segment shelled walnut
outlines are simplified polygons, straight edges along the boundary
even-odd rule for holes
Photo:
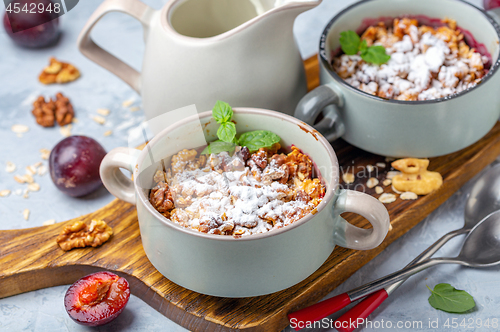
[[[33,108],[32,113],[35,117],[38,124],[44,127],[53,127],[56,121],[61,126],[67,125],[71,123],[74,117],[74,111],[73,107],[68,98],[61,93],[57,93],[56,100],[50,99],[46,102],[44,97],[40,96],[33,104]]]
[[[48,102],[45,102],[45,98],[43,96],[39,96],[37,100],[33,104],[33,108],[32,113],[35,117],[37,123],[44,127],[53,127],[55,122],[55,104],[50,98]]]
[[[68,63],[61,62],[56,59],[52,57],[50,60],[50,65],[44,68],[42,72],[39,77],[39,81],[44,84],[63,83],[67,83],[75,80],[80,77],[80,73],[78,69],[72,65]]]
[[[55,103],[56,108],[55,109],[55,114],[56,120],[60,126],[63,126],[71,123],[73,119],[74,115],[74,111],[73,107],[68,98],[61,93],[57,93]]]
[[[81,248],[89,246],[95,247],[99,246],[108,240],[113,234],[113,229],[102,220],[92,220],[90,224],[87,224],[81,221],[78,221],[71,225],[65,226],[56,240],[59,245],[64,251],[68,251],[74,248]]]

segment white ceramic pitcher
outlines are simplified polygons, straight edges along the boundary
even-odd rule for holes
[[[169,0],[161,10],[156,11],[137,0],[106,0],[95,11],[81,32],[78,41],[79,50],[90,59],[115,74],[142,95],[143,107],[148,119],[191,104],[196,104],[199,113],[211,109],[217,100],[224,100],[233,106],[247,106],[272,109],[293,115],[296,104],[306,92],[306,83],[303,64],[293,36],[293,22],[299,14],[318,5],[322,0]],[[106,14],[114,11],[123,12],[139,20],[143,24],[146,47],[141,74],[131,67],[94,43],[90,36],[91,29]]]

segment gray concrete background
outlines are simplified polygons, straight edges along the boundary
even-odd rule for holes
[[[6,173],[4,165],[9,160],[18,166],[17,173],[24,174],[24,167],[40,160],[39,149],[44,148],[50,149],[62,138],[58,128],[45,129],[36,125],[30,113],[32,101],[40,94],[52,96],[61,89],[59,86],[43,86],[37,82],[37,75],[52,55],[75,64],[82,72],[83,78],[62,88],[73,103],[79,122],[73,125],[73,134],[83,134],[96,138],[108,151],[115,147],[128,145],[126,139],[128,131],[145,120],[142,111],[132,112],[121,105],[123,101],[133,99],[135,106],[140,106],[140,99],[127,85],[105,70],[91,62],[78,52],[75,42],[79,32],[100,1],[80,1],[77,7],[61,18],[63,34],[58,46],[34,51],[15,47],[0,27],[0,141],[4,142],[0,148],[0,189],[16,190],[23,187],[14,181],[11,174]],[[500,287],[498,281],[498,268],[476,270],[455,266],[441,266],[421,273],[408,281],[369,318],[376,324],[390,321],[394,326],[398,322],[422,322],[422,328],[408,329],[414,331],[485,331],[498,329],[476,325],[489,319],[490,325],[495,318],[499,324]],[[63,296],[68,286],[60,286],[0,299],[0,331],[186,331],[132,295],[125,312],[114,322],[99,328],[88,328],[77,325],[66,314],[63,304]],[[462,226],[464,201],[471,186],[470,182],[426,219],[352,276],[327,297],[336,295],[401,268],[444,233]],[[63,221],[96,210],[114,199],[104,188],[84,199],[73,199],[59,192],[52,183],[48,175],[36,178],[42,190],[31,194],[28,200],[14,194],[0,200],[0,229],[15,229],[39,226],[48,219]],[[143,50],[142,31],[139,23],[124,15],[111,13],[99,23],[93,34],[96,41],[135,67],[140,68]],[[297,19],[294,29],[302,56],[306,58],[316,53],[319,36],[326,23],[340,10],[354,1],[324,0],[320,6],[303,14]],[[443,282],[450,283],[457,288],[466,290],[475,297],[477,310],[465,315],[454,315],[435,310],[426,302],[430,294],[426,287]],[[104,127],[91,120],[97,108],[109,108],[111,112]],[[446,255],[457,255],[463,237],[447,245],[437,254]],[[10,131],[12,124],[27,124],[31,130],[20,138]],[[160,8],[167,0],[144,0],[153,7]],[[456,328],[444,326],[447,319],[466,324]],[[23,219],[22,212],[26,207],[32,211],[28,221]],[[439,329],[429,328],[429,322],[439,319]],[[103,133],[113,129],[113,135],[104,138]],[[377,331],[383,329],[367,328],[364,331]],[[474,0],[475,5],[481,5],[481,0]]]

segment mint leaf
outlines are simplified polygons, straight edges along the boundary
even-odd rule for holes
[[[451,313],[463,313],[475,307],[475,302],[472,296],[465,291],[456,289],[449,284],[445,283],[440,283],[435,286],[433,291],[427,285],[427,287],[432,293],[428,300],[430,305],[436,309]]]
[[[217,154],[221,152],[226,151],[231,153],[235,150],[236,144],[235,144],[231,142],[226,142],[218,140],[210,143],[207,146],[201,153],[202,154]]]
[[[225,142],[233,142],[234,139],[236,134],[236,130],[235,126],[233,122],[224,122],[226,123],[221,123],[221,124],[217,131],[217,135],[219,139]]]
[[[360,38],[357,34],[357,33],[351,30],[347,30],[340,33],[340,40],[341,48],[344,53],[348,55],[353,55],[358,53],[358,51],[360,44]]]
[[[359,46],[359,51],[362,53],[366,52],[368,48],[366,40],[362,40]]]
[[[372,46],[366,49],[365,51],[361,53],[361,57],[365,62],[374,64],[379,65],[386,63],[390,58],[390,55],[386,54],[386,49],[382,46],[378,45],[376,46]]]
[[[250,152],[254,152],[261,148],[268,148],[272,147],[275,143],[279,143],[281,139],[279,136],[272,132],[263,130],[257,130],[253,131],[244,133],[239,137],[238,142],[239,146],[246,146]]]
[[[230,105],[229,104],[222,101],[218,100],[215,105],[212,111],[212,115],[216,122],[222,124],[230,121],[233,115],[233,111]]]

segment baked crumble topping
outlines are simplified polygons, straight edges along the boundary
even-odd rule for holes
[[[489,59],[467,45],[461,32],[457,27],[456,21],[449,19],[441,21],[446,25],[434,28],[426,25],[420,25],[416,19],[404,18],[400,19],[395,18],[392,26],[387,27],[383,21],[374,26],[370,26],[362,35],[361,39],[366,41],[368,46],[375,45],[383,45],[391,58],[387,63],[379,66],[367,63],[358,55],[348,55],[344,54],[334,57],[332,65],[337,74],[352,86],[366,92],[383,98],[409,101],[438,99],[452,95],[476,86],[487,72],[485,65],[489,63]]]

